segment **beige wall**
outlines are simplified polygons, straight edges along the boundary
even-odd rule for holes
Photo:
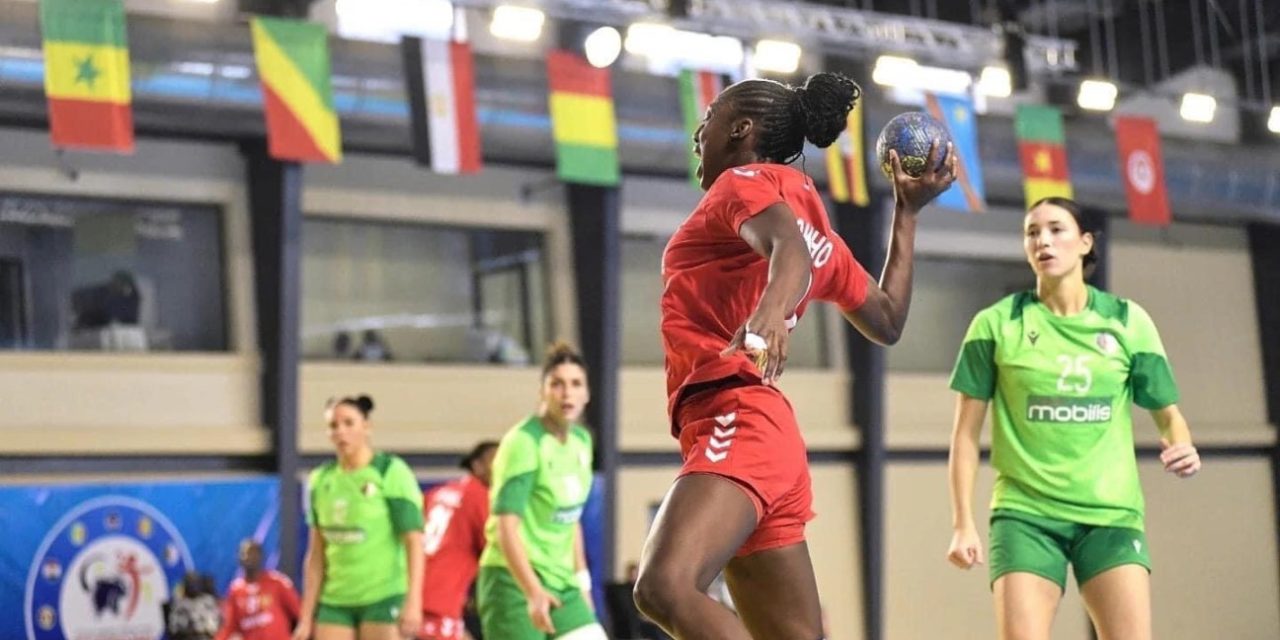
[[[322,453],[330,450],[322,414],[324,404],[329,397],[370,394],[377,403],[373,414],[374,440],[377,446],[399,452],[451,452],[467,450],[478,440],[498,437],[537,407],[538,369],[477,366],[426,366],[403,364],[367,364],[310,362],[302,364],[300,374],[300,422],[298,440],[300,450],[307,453]]]
[[[811,468],[815,497],[814,509],[819,517],[808,525],[807,534],[819,587],[832,630],[829,640],[853,640],[862,637],[862,611],[858,549],[855,477],[851,466],[846,464],[817,464]],[[679,470],[674,467],[629,467],[621,470],[618,477],[616,575],[622,576],[627,562],[638,560],[650,522],[651,509],[659,504]]]
[[[1180,406],[1200,441],[1233,444],[1274,442],[1274,431],[1267,425],[1259,338],[1252,273],[1244,229],[1178,224],[1167,234],[1121,222],[1115,225],[1116,240],[1112,246],[1111,288],[1118,294],[1135,299],[1155,319],[1182,393]],[[1134,423],[1138,434],[1146,434],[1146,442],[1155,442],[1153,425],[1145,415]]]

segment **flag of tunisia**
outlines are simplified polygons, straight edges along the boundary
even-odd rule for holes
[[[1165,226],[1171,223],[1171,213],[1168,202],[1159,133],[1155,121],[1149,118],[1120,116],[1115,119],[1115,128],[1119,157],[1120,171],[1125,184],[1130,219],[1138,223]]]

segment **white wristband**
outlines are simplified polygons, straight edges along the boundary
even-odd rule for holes
[[[580,590],[584,591],[588,591],[592,590],[593,584],[590,572],[586,568],[576,573],[576,577]]]

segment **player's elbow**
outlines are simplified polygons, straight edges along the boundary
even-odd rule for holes
[[[899,342],[903,334],[903,329],[890,323],[882,330],[880,335],[876,341],[883,346],[893,346]]]

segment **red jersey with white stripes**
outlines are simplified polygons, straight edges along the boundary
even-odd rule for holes
[[[661,329],[665,352],[669,409],[673,415],[682,389],[692,384],[734,377],[758,382],[760,378],[753,362],[742,351],[725,358],[719,355],[754,310],[768,280],[768,260],[755,252],[739,235],[740,226],[775,203],[789,206],[807,243],[812,260],[811,283],[787,324],[794,326],[812,300],[830,301],[849,311],[857,308],[866,300],[868,276],[841,238],[832,230],[819,191],[807,175],[787,165],[761,163],[724,170],[670,240],[663,256],[664,291],[661,301]]]
[[[468,475],[430,490],[424,498],[424,551],[426,555],[426,569],[424,574],[422,607],[424,612],[447,618],[461,618],[469,590],[477,572],[479,557],[485,546],[484,526],[489,515],[489,489],[474,476]]]

